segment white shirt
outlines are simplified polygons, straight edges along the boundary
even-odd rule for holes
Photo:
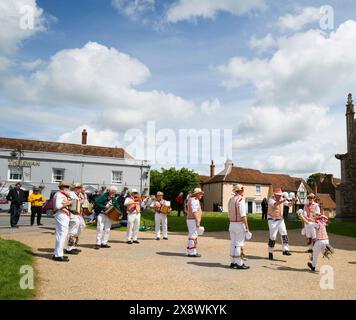
[[[191,202],[190,200],[191,209],[192,213],[200,211],[200,201],[198,199],[194,198],[192,198]]]
[[[246,204],[245,200],[241,200],[243,201],[240,201],[238,205],[239,207],[240,216],[241,218],[246,217]]]
[[[273,206],[275,205],[277,201],[276,200],[275,198],[271,197],[268,201],[268,205]]]
[[[54,203],[55,209],[57,212],[66,213],[62,210],[61,209],[63,208],[63,204],[66,200],[67,202],[67,197],[60,192],[57,192],[54,197]]]

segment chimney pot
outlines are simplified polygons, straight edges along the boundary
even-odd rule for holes
[[[82,145],[87,145],[87,134],[88,136],[86,129],[83,129],[82,134]]]
[[[216,176],[215,175],[215,165],[213,160],[211,161],[210,170],[210,177]]]

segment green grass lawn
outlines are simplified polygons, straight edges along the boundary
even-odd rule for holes
[[[221,213],[203,212],[202,224],[205,228],[206,232],[223,231],[227,231],[229,223],[228,218],[226,213]],[[328,232],[340,235],[356,237],[356,222],[343,222],[335,221],[332,219],[328,228]],[[169,231],[174,232],[183,232],[187,231],[186,220],[184,216],[177,217],[177,211],[172,211],[168,218]],[[255,214],[248,216],[248,222],[251,230],[268,230],[268,226],[267,221],[261,219],[261,215]],[[142,212],[141,221],[141,226],[148,226],[154,229],[154,213],[150,210],[146,210]],[[288,230],[297,229],[302,229],[300,220],[290,220],[285,222]],[[115,230],[126,231],[126,227],[121,227]],[[95,226],[90,226],[89,228],[95,229]]]
[[[34,290],[24,290],[20,288],[20,280],[23,274],[20,274],[20,267],[26,265],[33,266],[33,256],[29,247],[17,241],[7,240],[0,239],[0,300],[21,300],[33,298],[35,294]]]

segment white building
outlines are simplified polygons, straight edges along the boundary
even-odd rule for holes
[[[0,198],[7,194],[9,187],[18,182],[23,182],[24,187],[30,189],[34,186],[44,186],[43,194],[47,199],[53,191],[58,190],[58,181],[65,180],[72,182],[79,182],[88,188],[99,190],[103,187],[116,186],[120,192],[126,185],[129,189],[135,188],[143,194],[149,194],[149,186],[150,164],[144,160],[135,160],[121,148],[111,148],[86,145],[87,133],[84,129],[82,136],[82,144],[74,144],[5,138],[0,138]],[[6,208],[2,205],[2,209]]]

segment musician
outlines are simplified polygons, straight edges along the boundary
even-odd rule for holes
[[[278,232],[281,236],[283,255],[290,256],[291,254],[289,250],[288,243],[289,241],[285,223],[283,216],[283,211],[284,203],[286,199],[282,197],[283,193],[280,187],[279,188],[274,189],[274,196],[271,197],[268,202],[268,210],[267,217],[269,229],[269,235],[270,235],[268,244],[269,250],[269,259],[273,261],[273,251],[275,244]],[[289,202],[289,206],[293,206],[296,200],[294,199]]]
[[[85,224],[83,217],[82,206],[84,199],[82,193],[82,185],[79,183],[77,183],[72,186],[70,194],[70,198],[73,200],[79,201],[81,210],[79,214],[76,212],[72,212],[69,224],[69,233],[68,244],[66,254],[70,254],[75,255],[81,252],[81,250],[77,248],[79,241],[79,236],[83,228],[83,222]]]
[[[188,234],[188,240],[187,251],[188,257],[201,257],[201,255],[197,253],[197,249],[198,229],[200,226],[202,216],[202,212],[200,202],[203,196],[204,192],[200,188],[196,188],[189,197],[187,201],[187,224],[189,236]]]
[[[315,195],[311,192],[307,197],[307,202],[304,207],[304,215],[307,219],[308,221],[313,222],[315,217],[321,213],[320,207],[318,203],[315,202]],[[308,251],[306,252],[312,253],[315,240],[316,240],[316,231],[312,224],[305,224],[304,226],[306,238],[307,238]]]
[[[113,206],[119,210],[119,205],[118,200],[116,195],[117,191],[118,191],[116,187],[110,187],[107,191],[97,198],[95,200],[94,210],[97,215],[97,233],[96,244],[95,249],[108,248],[112,247],[107,244],[109,240],[111,227],[113,222],[105,213],[105,212],[109,207]]]
[[[141,214],[140,212],[141,210],[139,201],[138,196],[138,192],[136,189],[132,189],[132,190],[129,196],[125,199],[124,206],[126,207],[127,213],[127,244],[139,244],[139,241],[137,240],[139,231]]]
[[[165,205],[165,201],[163,198],[164,195],[163,192],[157,192],[156,199],[151,203],[151,207],[155,212],[155,228],[156,240],[160,240],[161,230],[161,223],[162,225],[163,239],[168,241],[168,215],[163,213],[162,214],[161,208]],[[171,209],[168,210],[171,211]]]
[[[244,188],[241,184],[237,184],[239,185],[234,186],[232,191],[234,195],[229,199],[228,206],[228,214],[230,223],[229,228],[231,243],[230,249],[230,253],[231,261],[230,268],[237,269],[241,269],[245,270],[251,268],[244,264],[242,257],[242,247],[244,246],[246,234],[249,230],[246,214],[246,205],[244,195]]]
[[[319,254],[321,253],[328,258],[328,255],[333,253],[334,249],[330,246],[327,232],[326,227],[328,225],[329,221],[328,217],[318,212],[315,217],[313,222],[302,214],[299,216],[305,224],[314,228],[316,232],[316,237],[314,246],[313,250],[312,261],[307,263],[308,267],[313,271],[315,271]]]
[[[59,185],[59,190],[54,196],[53,201],[54,205],[55,221],[55,235],[56,239],[55,244],[55,248],[53,258],[56,261],[65,262],[69,261],[68,257],[63,255],[64,244],[65,244],[68,233],[69,225],[71,214],[68,208],[72,203],[70,199],[70,183],[63,181]]]

